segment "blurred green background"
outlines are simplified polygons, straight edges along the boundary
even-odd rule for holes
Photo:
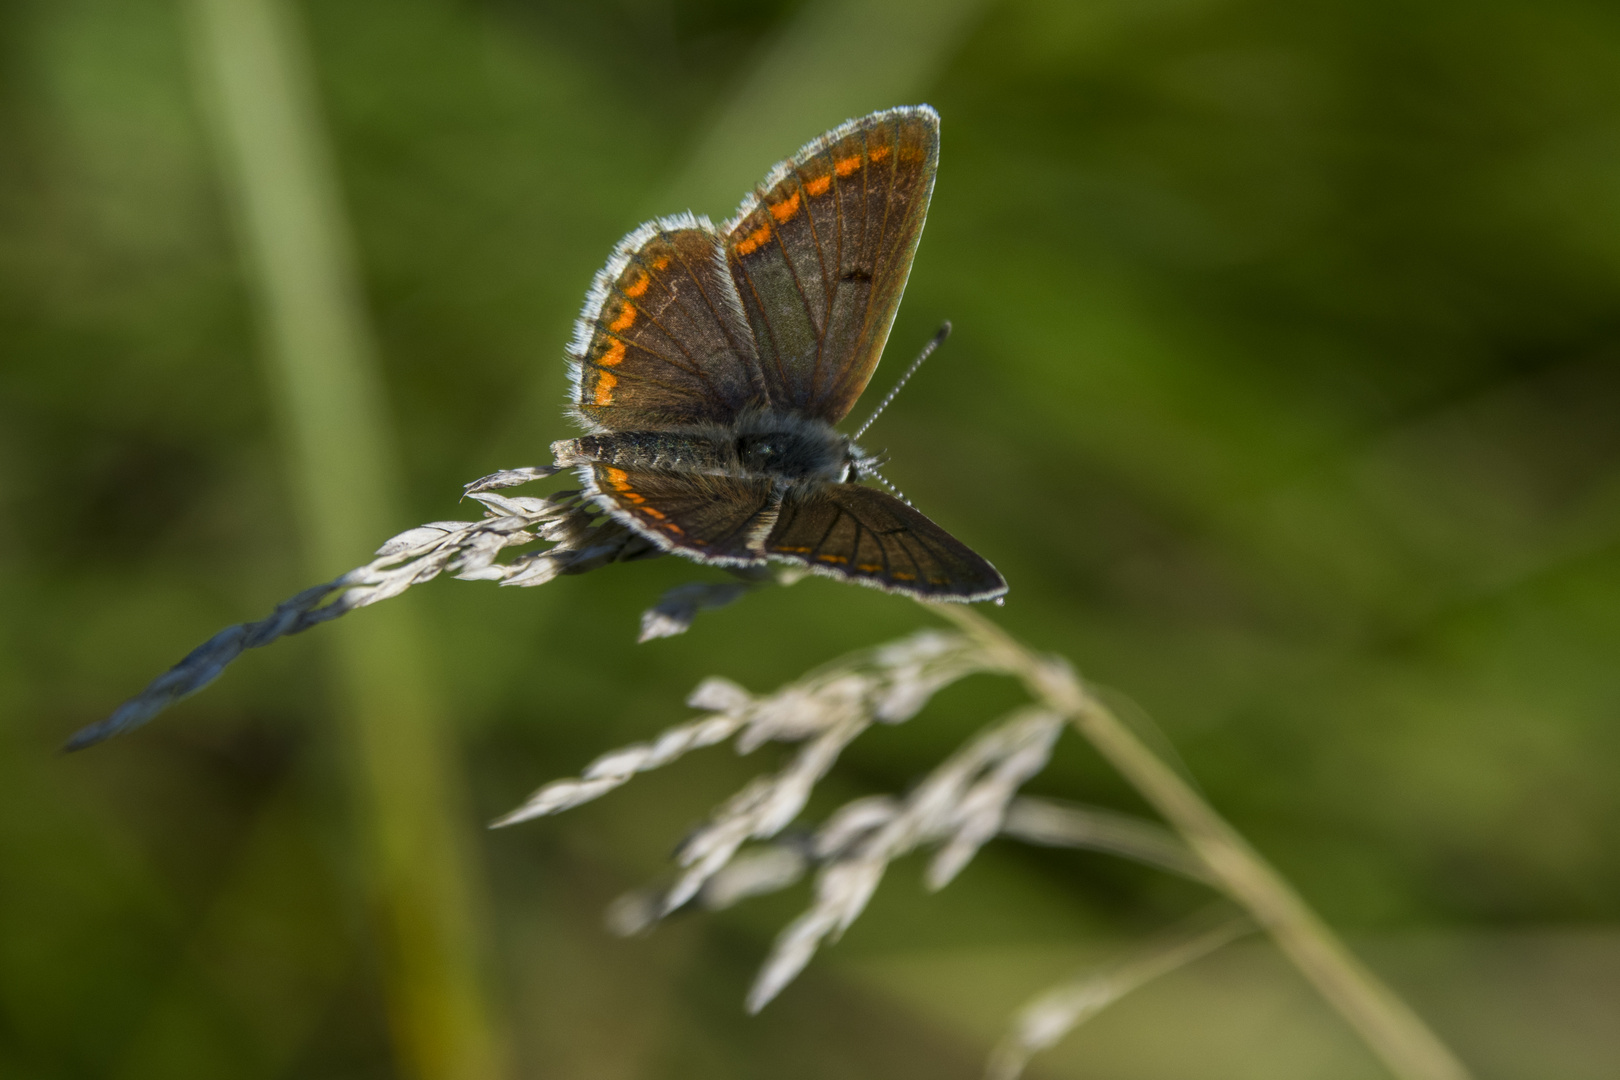
[[[381,531],[334,557],[312,542],[243,239],[212,121],[194,4],[165,0],[7,0],[0,20],[0,1076],[11,1077],[384,1077],[432,1072],[388,1022],[397,970],[367,870],[364,784],[345,722],[340,631],[415,621],[430,748],[428,796],[451,828],[414,872],[448,889],[485,1032],[440,1075],[539,1077],[974,1077],[1009,1011],[1052,981],[1199,906],[1199,889],[1103,857],[994,846],[943,894],[924,893],[915,861],[896,867],[867,916],[758,1019],[740,1001],[772,935],[807,899],[802,889],[621,942],[601,930],[601,908],[622,890],[659,877],[683,832],[774,756],[709,751],[578,812],[493,834],[478,828],[543,782],[688,715],[681,698],[711,672],[764,691],[829,658],[928,624],[914,604],[818,580],[749,597],[674,640],[634,645],[638,613],[668,586],[714,573],[668,558],[513,592],[446,580],[244,659],[219,682],[136,735],[66,759],[54,750],[209,635],[368,558],[371,545],[420,521],[470,515],[458,486],[497,468],[539,463],[565,434],[563,346],[591,275],[639,220],[688,207],[722,218],[771,162],[852,113],[926,100],[943,114],[942,171],[881,388],[946,317],[957,332],[865,441],[892,452],[891,480],[1004,571],[1013,591],[995,619],[1151,712],[1210,797],[1484,1077],[1598,1078],[1620,1069],[1620,9],[1580,0],[1412,4],[1189,0],[913,4],[474,0],[323,0],[293,9],[352,242],[398,484]],[[1266,945],[1251,941],[1124,1002],[1034,1066],[1035,1077],[1377,1077],[1378,1066]],[[915,721],[856,743],[819,801],[904,788],[1010,700],[1012,689],[984,680],[953,690]],[[1031,790],[1138,810],[1141,804],[1082,747],[1071,742]]]

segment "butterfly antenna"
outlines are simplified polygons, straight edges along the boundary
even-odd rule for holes
[[[862,471],[862,475],[875,478],[897,498],[908,506],[912,506],[911,502],[899,489],[873,468],[867,467]]]
[[[950,334],[952,329],[950,321],[946,321],[925,347],[867,420],[862,424],[852,438],[859,439],[893,401],[912,376]]]

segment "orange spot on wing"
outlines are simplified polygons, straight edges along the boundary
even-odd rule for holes
[[[612,401],[613,391],[619,379],[611,372],[604,371],[599,373],[595,386],[593,403],[598,406],[610,405]]]
[[[613,467],[606,467],[606,473],[609,485],[627,501],[637,504],[643,503],[646,499],[633,490],[626,471]],[[604,374],[603,378],[615,378],[610,374]]]
[[[839,177],[847,177],[862,166],[862,155],[856,154],[850,157],[836,160],[834,164],[835,171]]]
[[[913,146],[908,146],[901,149],[899,155],[900,161],[906,163],[916,163],[926,160],[926,153],[922,148]]]
[[[805,189],[812,197],[820,197],[827,192],[831,184],[832,179],[831,175],[821,175],[806,182]]]
[[[661,527],[668,531],[678,535],[684,535],[684,530],[672,522],[667,522]]]
[[[797,214],[800,208],[800,194],[796,190],[790,198],[782,202],[775,204],[770,207],[773,216],[778,223],[785,223]]]
[[[613,322],[609,324],[609,329],[615,332],[621,333],[633,326],[637,315],[636,310],[631,304],[625,304]]]
[[[891,574],[895,579],[905,581],[912,581],[916,580],[916,575],[909,573],[896,571]]]
[[[838,564],[845,564],[849,561],[847,557],[836,555],[818,555],[817,559],[824,562]]]
[[[663,521],[667,516],[655,508],[649,506],[644,506],[642,509],[643,513]]]
[[[775,549],[782,552],[792,553],[809,554],[813,549],[809,547],[793,546],[781,546]]]
[[[891,147],[886,144],[881,144],[869,150],[869,158],[871,162],[875,164],[879,163],[888,157],[891,151]]]
[[[658,255],[652,262],[652,266],[655,271],[662,271],[668,267],[672,258],[668,255]]]
[[[878,572],[882,570],[881,564],[859,564],[857,568],[861,571],[870,573],[874,572]]]
[[[771,225],[767,222],[736,244],[735,249],[736,253],[741,256],[749,255],[764,243],[771,236]]]
[[[607,351],[595,362],[601,366],[608,367],[619,365],[625,358],[626,346],[622,341],[613,339]]]
[[[638,271],[638,276],[636,280],[624,288],[624,292],[628,297],[637,298],[645,294],[650,284],[650,277],[644,271]]]

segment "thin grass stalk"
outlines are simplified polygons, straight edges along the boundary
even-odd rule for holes
[[[344,217],[292,8],[282,0],[190,0],[194,66],[219,153],[222,184],[236,215],[281,421],[308,552],[321,577],[370,550],[377,536],[397,531],[394,467],[382,391]],[[501,1046],[481,982],[474,865],[464,833],[461,782],[441,722],[443,711],[422,663],[430,653],[424,628],[407,605],[384,619],[347,621],[333,631],[341,711],[353,735],[350,762],[371,894],[383,930],[381,943],[392,1032],[403,1071],[422,1080],[490,1080],[503,1074]]]
[[[1064,662],[1035,653],[968,606],[941,604],[927,607],[972,636],[1024,683],[1031,695],[1062,715],[1110,762],[1186,841],[1221,889],[1245,909],[1396,1077],[1406,1080],[1469,1080],[1470,1072],[1399,996],[1358,960],[1275,869],[1174,770],[1143,743],[1105,704],[1089,693]]]
[[[1251,919],[1241,915],[1211,926],[1207,913],[1191,920],[1191,925],[1165,935],[1122,962],[1093,970],[1041,994],[1020,1011],[1011,1031],[993,1051],[986,1068],[985,1080],[1019,1080],[1033,1055],[1050,1048],[1100,1012],[1146,984],[1189,965],[1255,929]]]

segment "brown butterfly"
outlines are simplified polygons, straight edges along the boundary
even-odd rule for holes
[[[939,115],[929,106],[894,108],[844,123],[775,167],[722,230],[691,214],[651,221],[624,238],[593,283],[571,345],[572,413],[591,434],[553,444],[558,464],[576,466],[588,492],[609,514],[663,548],[704,563],[736,567],[781,560],[848,581],[935,600],[974,601],[1000,597],[1008,587],[994,566],[901,499],[858,483],[879,464],[835,428],[861,395],[876,368],[900,302],[927,212],[938,160]]]

